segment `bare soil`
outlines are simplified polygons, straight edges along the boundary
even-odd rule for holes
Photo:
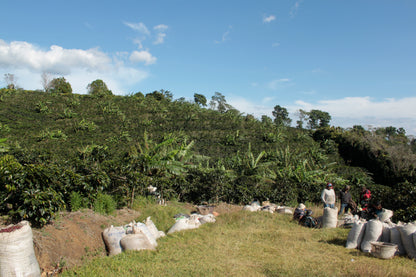
[[[86,210],[75,212],[62,212],[52,223],[47,225],[40,229],[32,228],[35,253],[42,272],[42,276],[52,276],[60,272],[65,269],[82,264],[84,261],[95,257],[107,255],[102,235],[103,230],[111,225],[118,226],[127,224],[136,219],[141,215],[140,211],[125,209],[118,210],[112,215],[102,215],[87,209]],[[222,214],[241,210],[241,206],[232,205],[223,203],[214,206],[213,211],[219,214]],[[187,203],[185,207],[189,212],[196,211],[196,206]]]

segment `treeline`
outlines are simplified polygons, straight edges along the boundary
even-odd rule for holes
[[[414,171],[414,141],[409,140],[401,130],[384,130],[368,131],[357,127],[350,130],[329,127],[330,115],[321,111],[302,112],[296,128],[291,127],[286,109],[277,105],[271,118],[264,116],[259,120],[250,115],[244,115],[229,105],[220,93],[215,93],[209,104],[204,94],[195,94],[192,102],[181,98],[174,100],[171,92],[162,90],[144,94],[140,92],[125,96],[114,96],[100,79],[89,84],[89,95],[72,94],[63,78],[43,91],[28,91],[11,87],[0,89],[0,211],[12,220],[29,219],[33,224],[42,225],[51,220],[56,212],[63,209],[74,210],[85,207],[105,210],[115,206],[130,206],[137,195],[145,195],[148,185],[156,186],[164,198],[196,203],[221,201],[240,204],[247,203],[255,198],[285,205],[294,205],[299,202],[319,202],[320,193],[325,182],[333,182],[337,190],[348,184],[352,186],[356,200],[362,185],[369,187],[377,198],[386,202],[385,206],[397,210],[396,219],[405,220],[414,219],[414,213],[405,209],[415,203],[412,192],[415,188]]]

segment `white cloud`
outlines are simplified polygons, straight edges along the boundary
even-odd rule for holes
[[[315,103],[310,103],[302,101],[296,101],[294,105],[287,109],[293,113],[297,110],[302,109],[308,111],[312,109],[316,109],[328,112],[332,116],[331,125],[345,127],[351,127],[357,125],[379,127],[393,126],[398,128],[401,127],[405,128],[408,134],[416,135],[416,108],[416,97],[410,97],[398,99],[385,99],[382,101],[375,101],[369,97],[345,97],[345,98],[330,100],[322,100]]]
[[[227,101],[229,104],[241,112],[255,116],[257,118],[261,118],[262,115],[266,115],[270,116],[274,106],[271,108],[265,104],[257,104],[242,97],[238,96],[230,96],[228,100]]]
[[[291,80],[287,78],[280,78],[282,79],[277,79],[270,81],[267,85],[268,88],[272,90],[276,90],[283,87],[284,86],[289,85],[289,84]]]
[[[164,40],[166,36],[165,30],[169,29],[168,28],[168,26],[163,24],[160,24],[156,26],[155,25],[154,29],[156,32],[156,37],[154,42],[152,43],[156,44],[160,44],[164,43]]]
[[[126,62],[129,53],[117,53],[115,57],[111,57],[98,49],[65,49],[59,46],[53,45],[49,49],[45,50],[27,42],[20,41],[6,42],[0,39],[0,71],[1,75],[8,73],[15,74],[17,81],[17,85],[25,89],[42,89],[41,76],[42,72],[47,72],[56,77],[64,76],[72,86],[74,93],[86,93],[86,88],[88,84],[97,79],[102,79],[115,94],[119,94],[128,93],[131,86],[138,83],[150,75],[146,71],[129,66]],[[149,56],[142,61],[147,63],[157,60],[149,54]]]
[[[331,100],[322,100],[315,104],[311,104],[303,102],[302,103],[298,102],[299,106],[312,106],[316,109],[327,111],[331,114],[342,117],[349,117],[353,118],[370,117],[385,118],[388,114],[388,117],[399,118],[407,117],[416,118],[416,97],[411,97],[399,99],[387,99],[378,102],[374,101],[369,97],[344,97],[346,98]]]
[[[229,26],[227,31],[222,35],[222,39],[219,41],[215,41],[215,43],[222,43],[228,40],[228,37],[232,28],[232,26]]]
[[[154,42],[153,43],[157,45],[157,44],[161,44],[164,43],[164,38],[165,40],[166,34],[164,33],[158,33],[156,36],[156,38]]]
[[[280,43],[276,42],[272,44],[272,47],[276,47],[280,46]]]
[[[296,1],[294,5],[291,8],[290,13],[289,13],[291,17],[294,17],[297,13],[301,3],[302,3],[302,0],[298,0],[300,1]]]
[[[87,68],[91,70],[96,70],[103,71],[108,69],[111,59],[104,53],[95,48],[86,50],[78,49],[65,49],[56,45],[52,45],[49,50],[45,51],[29,43],[22,41],[14,41],[10,43],[0,40],[0,67],[21,68],[26,68],[30,70],[43,72],[42,71],[65,75],[70,73],[71,68],[77,67],[80,68]]]
[[[264,16],[263,19],[263,23],[269,23],[275,20],[277,18],[273,15],[268,15],[270,16]]]
[[[150,32],[144,23],[140,22],[138,23],[124,22],[124,24],[133,30],[138,32],[142,34],[147,36],[150,35]]]
[[[133,51],[130,56],[129,59],[131,62],[138,63],[144,62],[147,65],[153,64],[155,63],[157,59],[148,52],[149,51]]]
[[[330,123],[333,126],[339,126],[345,128],[349,128],[355,125],[361,125],[366,128],[370,127],[382,127],[393,126],[397,128],[401,127],[405,129],[407,135],[412,135],[416,136],[416,108],[416,97],[410,97],[398,99],[385,99],[382,101],[375,101],[369,97],[347,97],[339,99],[329,100],[324,100],[314,103],[298,100],[291,104],[278,103],[271,98],[265,98],[257,102],[253,101],[237,96],[230,96],[228,102],[239,111],[247,114],[251,114],[260,119],[263,114],[272,117],[272,112],[275,105],[278,104],[287,108],[294,125],[297,119],[297,111],[301,109],[308,111],[316,109],[328,112],[332,119]]]

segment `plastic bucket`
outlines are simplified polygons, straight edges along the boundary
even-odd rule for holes
[[[371,254],[375,257],[383,259],[390,259],[394,256],[396,252],[398,247],[397,244],[381,242],[371,242]]]

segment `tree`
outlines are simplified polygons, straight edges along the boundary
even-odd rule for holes
[[[110,91],[104,81],[98,79],[87,85],[88,92],[90,95],[101,96],[108,96],[113,95],[111,89]]]
[[[4,74],[4,78],[7,85],[7,89],[16,89],[17,85],[16,87],[16,79],[14,75],[15,74],[6,73],[8,74]]]
[[[194,95],[194,99],[195,103],[199,105],[200,106],[206,107],[207,105],[207,100],[205,96],[204,95],[195,93]]]
[[[274,122],[277,126],[289,126],[291,122],[291,119],[287,116],[289,116],[289,114],[286,108],[279,106],[281,105],[276,105],[274,108],[273,112],[272,110],[272,115],[275,117]]]
[[[225,113],[227,110],[232,109],[232,106],[227,103],[226,104],[225,96],[218,92],[217,93],[216,91],[214,96],[212,96],[212,100],[210,102],[211,109],[215,109],[222,113]]]
[[[158,101],[166,100],[170,102],[172,100],[173,96],[173,95],[170,91],[161,89],[160,91],[154,91],[151,93],[146,94],[146,98],[151,97]]]
[[[48,92],[50,90],[51,82],[51,75],[49,73],[45,72],[43,72],[41,76],[42,81],[42,85],[44,89],[45,92]]]
[[[309,117],[308,124],[309,128],[311,129],[315,129],[325,127],[329,127],[329,123],[331,119],[331,117],[328,112],[326,112],[318,110],[312,110],[308,113],[307,113]]]
[[[54,78],[50,83],[50,92],[53,93],[64,94],[68,94],[72,93],[72,88],[69,82],[68,83],[64,77],[59,77],[61,78]]]
[[[296,123],[297,123],[297,128],[299,129],[303,129],[303,125],[306,120],[306,119],[308,115],[309,114],[305,111],[301,109],[299,109],[297,113],[297,114],[299,118]]]

